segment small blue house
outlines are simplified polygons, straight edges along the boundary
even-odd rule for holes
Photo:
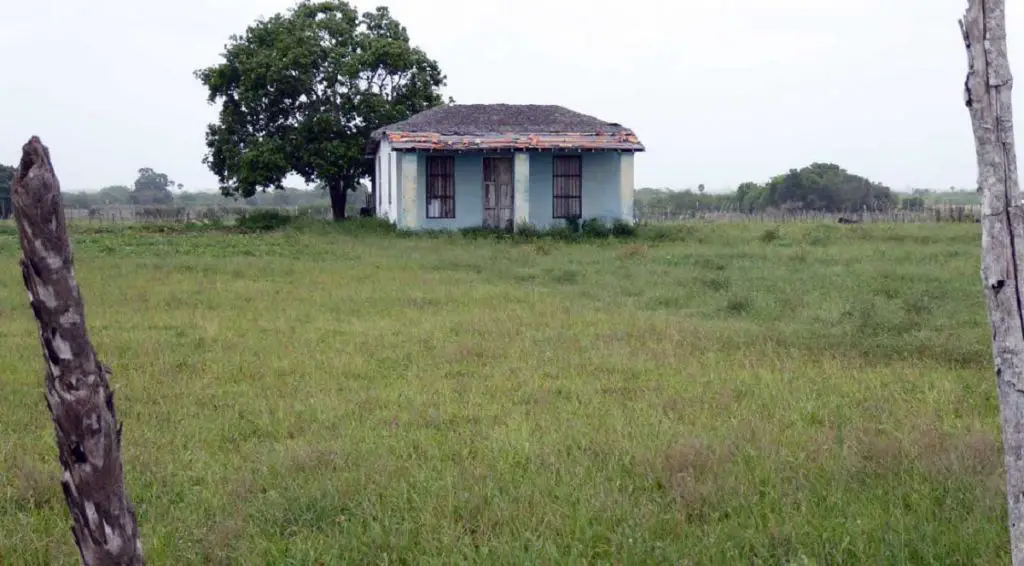
[[[563,224],[569,219],[600,219],[609,222],[619,219],[632,223],[634,198],[634,154],[645,149],[632,131],[626,127],[554,105],[460,104],[435,107],[373,132],[368,154],[374,158],[374,206],[376,214],[405,229],[455,229],[480,226],[509,230],[527,223],[540,228]]]

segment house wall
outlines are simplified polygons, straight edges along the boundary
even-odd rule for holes
[[[383,164],[380,184],[384,189],[378,214],[405,228],[420,229],[458,229],[483,225],[483,153],[455,153],[455,219],[427,219],[426,214],[426,155],[446,155],[442,153],[416,153],[394,152],[383,143],[376,159]],[[582,206],[584,219],[598,218],[608,222],[618,219],[632,220],[633,200],[633,153],[588,152],[582,154]],[[540,228],[565,225],[563,220],[552,218],[553,202],[553,154],[545,152],[517,153],[515,178],[517,196],[525,195],[528,207],[517,207],[516,216]],[[391,167],[387,166],[388,155],[391,155]]]
[[[392,149],[390,143],[385,139],[381,143],[375,158],[375,163],[378,173],[374,189],[378,216],[389,219],[393,222],[397,221],[398,160],[396,159],[397,155]]]
[[[417,226],[426,229],[457,229],[483,225],[483,155],[471,153],[453,154],[455,165],[454,175],[455,189],[455,218],[426,218],[426,154],[415,154],[418,158],[416,192]],[[442,153],[432,153],[437,156],[446,155]]]
[[[584,219],[599,218],[608,223],[622,216],[623,205],[620,184],[622,176],[620,170],[621,156],[627,155],[631,158],[632,154],[612,152],[590,152],[582,154],[582,213]],[[553,162],[555,153],[532,153],[530,161],[530,223],[540,228],[564,225],[565,220],[553,218]],[[632,190],[629,194],[629,206],[632,207]],[[628,218],[632,219],[631,212]]]

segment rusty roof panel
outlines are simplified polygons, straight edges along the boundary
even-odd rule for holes
[[[460,135],[425,132],[388,132],[384,134],[393,148],[399,150],[461,151],[472,150],[597,150],[644,151],[644,147],[633,132],[627,129],[613,132],[583,133],[501,133],[478,135]]]

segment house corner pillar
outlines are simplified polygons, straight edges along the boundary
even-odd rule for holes
[[[634,152],[622,152],[620,155],[620,177],[619,181],[620,189],[620,218],[625,221],[632,223],[634,219]]]
[[[403,228],[414,229],[418,227],[418,206],[417,201],[418,189],[417,185],[418,177],[418,154],[414,152],[404,152],[400,154],[401,188],[401,202],[399,226]]]
[[[530,170],[529,172],[530,160],[530,155],[527,151],[514,154],[514,227],[518,230],[519,226],[530,222],[529,206],[530,202],[529,186]]]

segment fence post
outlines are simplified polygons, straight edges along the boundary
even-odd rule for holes
[[[12,202],[22,250],[21,269],[31,308],[37,321],[45,368],[45,398],[54,424],[64,495],[72,520],[72,530],[82,563],[87,566],[140,565],[144,563],[134,508],[125,489],[121,456],[121,427],[117,419],[109,379],[110,371],[99,360],[87,334],[83,302],[76,279],[59,184],[46,146],[34,135],[22,148],[22,156],[13,182]]]

